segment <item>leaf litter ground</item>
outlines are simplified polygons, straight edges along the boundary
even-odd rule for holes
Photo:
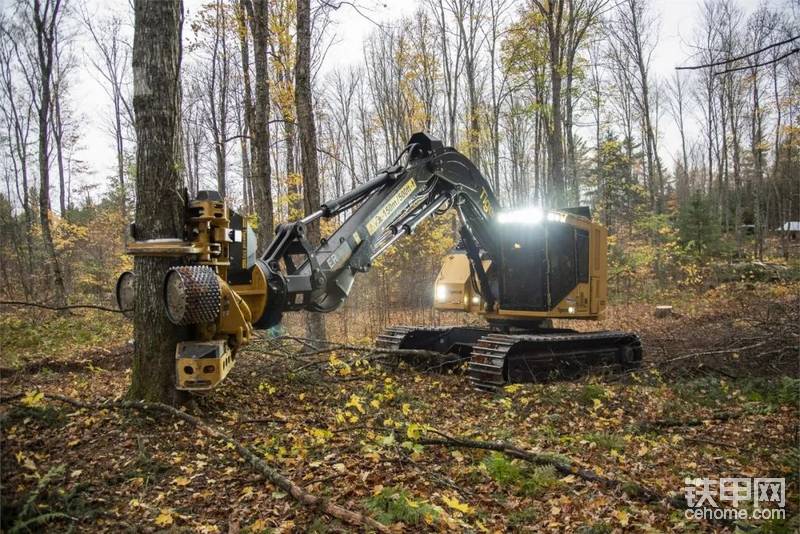
[[[787,519],[798,515],[798,288],[762,285],[714,290],[684,306],[670,319],[653,320],[650,305],[634,304],[613,306],[604,327],[640,331],[647,352],[644,368],[628,375],[596,374],[577,381],[508,386],[499,396],[474,392],[461,374],[426,374],[385,364],[365,351],[338,344],[319,354],[292,338],[260,339],[241,353],[227,383],[213,394],[197,398],[190,411],[245,444],[306,490],[387,523],[396,531],[530,532],[731,531],[753,527],[766,532],[794,532],[794,520],[732,524],[691,520],[663,502],[646,503],[636,494],[634,482],[665,496],[682,495],[686,477],[787,477]],[[29,531],[61,531],[310,532],[348,531],[352,528],[303,507],[258,475],[226,444],[207,437],[183,421],[118,410],[81,411],[48,401],[49,392],[93,402],[121,397],[130,378],[124,362],[130,359],[130,348],[109,349],[88,347],[78,355],[51,354],[52,368],[29,361],[1,378],[4,399],[17,392],[25,396],[2,404],[2,528],[7,531],[30,520]],[[418,445],[419,440],[439,433],[477,440],[510,442],[520,449],[553,455],[554,461],[569,458],[579,467],[631,484],[629,491],[616,491],[494,452],[465,448]]]

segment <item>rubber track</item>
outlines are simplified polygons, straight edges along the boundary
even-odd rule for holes
[[[635,366],[637,361],[625,362],[620,361],[617,355],[620,349],[627,348],[639,359],[641,358],[641,344],[636,334],[621,332],[594,332],[592,333],[520,335],[509,335],[492,333],[480,338],[474,347],[467,369],[468,378],[474,387],[480,390],[494,392],[509,382],[530,382],[537,381],[536,377],[549,372],[558,372],[566,367],[580,368],[585,360],[594,357],[603,359],[605,363]],[[529,375],[520,379],[508,378],[508,364],[512,359],[515,364],[522,364]]]

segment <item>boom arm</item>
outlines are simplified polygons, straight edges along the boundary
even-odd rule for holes
[[[453,148],[446,147],[437,139],[422,133],[415,133],[398,158],[398,162],[407,154],[406,164],[390,166],[378,173],[373,179],[339,198],[321,205],[319,210],[296,222],[281,225],[277,228],[275,237],[261,257],[261,267],[267,272],[269,309],[254,326],[265,328],[279,323],[284,310],[307,310],[317,312],[330,312],[341,306],[351,291],[356,273],[368,271],[375,259],[402,236],[411,234],[422,221],[451,207],[456,207],[462,224],[461,235],[463,243],[481,286],[481,292],[490,304],[494,302],[479,255],[480,248],[495,258],[497,242],[488,220],[499,206],[489,184],[472,162]],[[330,218],[354,207],[353,212],[333,234],[314,248],[307,238],[307,225],[320,218]]]

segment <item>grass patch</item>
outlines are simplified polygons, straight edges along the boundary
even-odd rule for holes
[[[559,478],[554,466],[550,465],[545,465],[536,467],[527,472],[521,486],[521,490],[526,496],[535,497],[542,495],[548,490],[559,484]]]
[[[412,499],[407,491],[401,488],[389,487],[383,489],[377,494],[365,500],[365,508],[372,513],[378,521],[384,524],[390,524],[401,522],[407,525],[419,525],[423,523],[430,523],[438,519],[439,512],[428,503],[424,501],[416,501]]]
[[[132,324],[120,314],[114,314],[98,311],[88,311],[63,316],[53,313],[0,314],[0,335],[4,340],[4,349],[0,358],[0,365],[12,367],[36,354],[45,354],[56,359],[61,355],[73,353],[90,347],[118,345],[132,336]]]
[[[24,498],[21,502],[13,503],[3,503],[0,509],[0,527],[5,532],[12,534],[47,531],[65,531],[65,528],[55,529],[48,525],[55,523],[67,523],[81,519],[89,519],[98,515],[98,511],[91,508],[89,504],[82,496],[85,485],[77,485],[68,491],[62,486],[64,479],[65,465],[61,464],[51,468],[38,480],[36,485]]]
[[[604,386],[597,384],[587,384],[578,392],[577,399],[583,404],[588,405],[592,405],[595,400],[603,400],[606,396],[606,392]]]
[[[500,485],[512,487],[524,495],[533,497],[539,496],[560,483],[556,468],[552,465],[545,465],[533,467],[523,467],[515,460],[511,460],[501,453],[493,452],[483,460],[483,464],[488,475]]]
[[[745,404],[745,409],[751,413],[769,413],[769,409],[783,405],[795,406],[800,404],[800,379],[789,377],[779,378],[748,378],[731,381],[711,378],[706,378],[684,382],[674,385],[673,389],[684,399],[695,404],[707,407],[716,407],[724,405],[737,405]]]
[[[501,453],[497,452],[493,452],[488,457],[484,459],[483,463],[489,476],[501,485],[510,485],[518,483],[522,476],[522,471],[516,462],[511,461]]]

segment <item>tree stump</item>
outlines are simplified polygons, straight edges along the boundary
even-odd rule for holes
[[[654,316],[657,318],[666,318],[672,316],[673,310],[672,306],[664,305],[658,305],[655,309]]]

